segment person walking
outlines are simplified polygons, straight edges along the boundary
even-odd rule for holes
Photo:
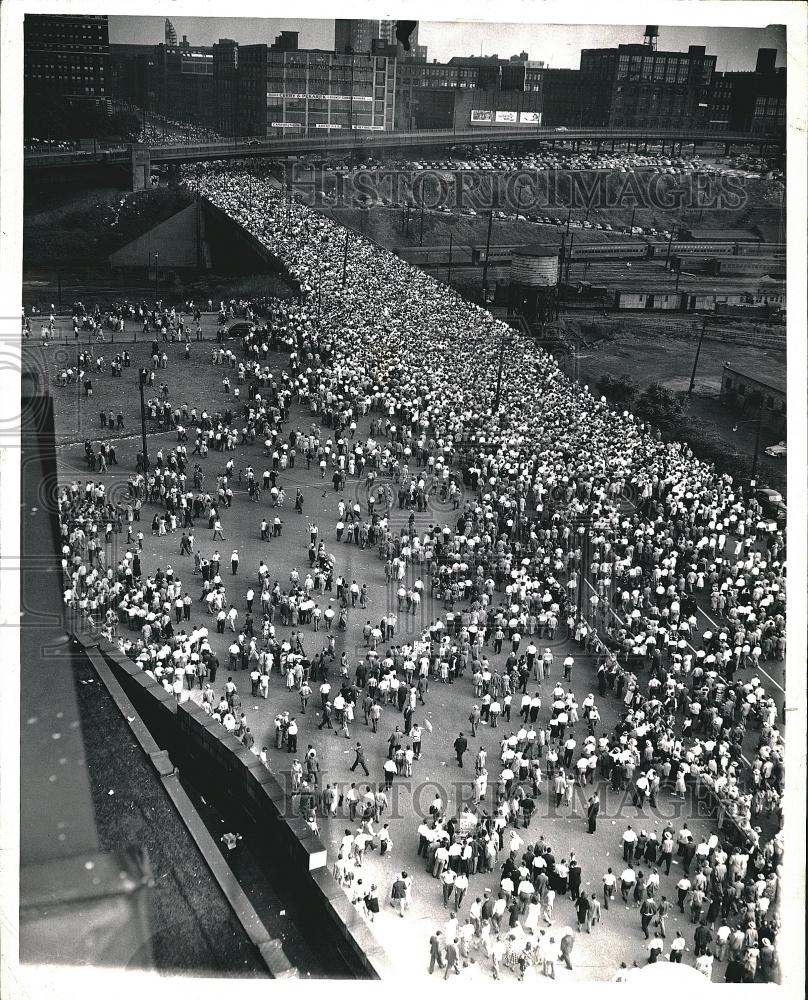
[[[560,957],[564,962],[568,970],[572,971],[573,967],[571,961],[571,957],[572,949],[574,944],[575,936],[574,932],[570,926],[564,926],[560,932],[561,936],[560,945]]]
[[[463,755],[467,749],[468,743],[462,732],[460,732],[453,744],[457,759],[458,766],[462,768],[463,764]]]
[[[582,891],[575,902],[576,911],[578,923],[578,931],[582,932],[585,928],[587,933],[591,933],[591,907],[590,902],[586,893]]]
[[[438,930],[429,938],[430,950],[430,960],[428,969],[429,975],[433,974],[436,964],[439,969],[443,969],[445,965],[443,942],[443,932]]]
[[[602,877],[603,887],[603,901],[605,910],[609,910],[609,901],[614,898],[616,882],[616,878],[611,867],[609,867],[606,874]]]
[[[647,896],[643,901],[640,907],[641,924],[641,928],[647,941],[650,938],[649,929],[651,923],[657,911],[657,905],[653,898]]]
[[[588,833],[593,835],[596,831],[597,823],[597,819],[600,809],[600,802],[598,793],[597,792],[589,798],[587,809]]]
[[[366,764],[364,749],[359,741],[357,741],[354,749],[355,755],[355,759],[350,768],[351,772],[355,770],[357,766],[361,766],[366,776],[369,776],[369,771]]]
[[[393,884],[391,891],[391,904],[399,911],[399,916],[403,919],[406,906],[406,896],[407,892],[406,873],[402,872],[396,879]]]

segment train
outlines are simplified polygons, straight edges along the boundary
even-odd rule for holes
[[[733,257],[776,258],[785,257],[785,244],[774,244],[750,242],[713,242],[709,243],[676,241],[668,242],[617,241],[604,243],[573,243],[571,249],[567,246],[565,260],[577,261],[614,260],[618,261],[663,259],[701,257],[709,259]],[[453,264],[460,266],[469,264],[482,265],[487,260],[489,264],[510,264],[515,251],[523,249],[523,244],[500,245],[490,248],[487,254],[485,248],[455,244],[452,256]],[[435,246],[426,248],[401,248],[401,256],[413,264],[421,266],[447,266],[449,258],[449,246]]]

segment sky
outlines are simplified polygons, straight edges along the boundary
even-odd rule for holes
[[[419,43],[428,45],[428,58],[443,62],[455,55],[499,55],[502,59],[525,50],[533,60],[542,60],[553,68],[578,68],[580,48],[610,47],[621,43],[642,42],[644,26],[485,24],[477,22],[422,22],[419,26]],[[658,43],[659,50],[685,51],[689,45],[706,45],[707,53],[716,55],[718,70],[754,70],[757,48],[777,48],[777,66],[785,65],[786,32],[784,27],[742,28],[669,27],[661,25]],[[191,44],[210,45],[223,36],[244,43],[271,43],[281,30],[300,31],[300,48],[333,48],[334,30],[332,20],[207,17],[177,17],[172,19],[179,38],[186,34]],[[164,40],[164,17],[113,16],[109,18],[110,42],[154,44]]]

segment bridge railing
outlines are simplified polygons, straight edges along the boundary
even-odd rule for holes
[[[399,144],[417,145],[420,140],[428,144],[436,139],[462,143],[528,140],[549,140],[560,142],[594,139],[604,142],[637,141],[663,141],[733,143],[783,142],[783,134],[779,132],[763,135],[711,132],[707,129],[602,128],[590,127],[568,129],[560,132],[557,127],[544,126],[507,128],[478,126],[447,129],[421,129],[417,131],[366,132],[358,130],[341,130],[338,134],[310,135],[288,135],[233,137],[215,142],[197,143],[170,143],[149,146],[152,158],[158,162],[162,160],[243,156],[247,158],[266,154],[325,149],[380,148]],[[112,146],[55,153],[25,151],[24,162],[32,166],[65,165],[74,163],[124,160],[135,146],[117,144]]]

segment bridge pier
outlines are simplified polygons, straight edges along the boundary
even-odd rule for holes
[[[131,169],[132,191],[139,191],[147,189],[151,186],[151,169],[150,150],[148,146],[138,145],[131,148]]]

